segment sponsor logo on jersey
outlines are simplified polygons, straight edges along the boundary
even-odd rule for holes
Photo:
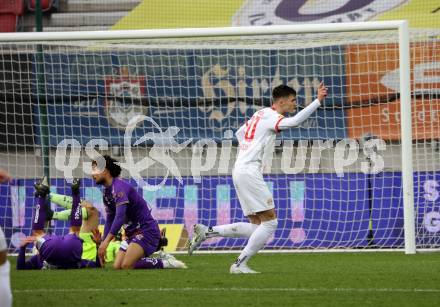
[[[125,195],[123,191],[118,192],[115,196],[117,198],[121,198]]]
[[[326,23],[367,21],[383,13],[401,6],[409,1],[405,0],[390,0],[386,1],[378,0],[339,0],[333,1],[319,0],[315,1],[309,0],[258,0],[254,1],[246,1],[242,7],[233,18],[233,26],[261,25],[309,23]]]

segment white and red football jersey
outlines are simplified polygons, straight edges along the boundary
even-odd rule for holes
[[[235,166],[243,166],[251,164],[255,164],[261,167],[262,162],[265,149],[269,146],[273,147],[277,133],[281,130],[299,126],[304,121],[321,106],[320,100],[316,99],[314,101],[301,111],[296,114],[295,116],[286,118],[273,109],[268,107],[256,112],[249,121],[238,130],[236,134],[240,147]]]
[[[267,107],[255,112],[251,119],[237,131],[236,135],[239,142],[239,152],[235,164],[236,167],[246,165],[251,163],[261,165],[265,148],[268,146],[273,146],[275,141],[276,135],[280,121],[285,117],[271,108]]]

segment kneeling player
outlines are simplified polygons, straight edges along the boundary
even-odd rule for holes
[[[121,168],[117,163],[117,161],[108,156],[104,156],[105,162],[105,168],[102,170],[98,170],[96,161],[92,162],[94,172],[93,178],[97,184],[105,185],[104,194],[103,198],[107,213],[107,217],[104,232],[104,239],[99,248],[98,253],[102,263],[104,263],[106,250],[109,244],[119,231],[124,224],[126,224],[125,230],[126,240],[121,243],[121,247],[116,256],[114,264],[114,269],[151,269],[174,268],[187,268],[183,262],[176,260],[173,256],[169,255],[163,259],[147,258],[160,248],[161,235],[157,221],[152,217],[151,212],[146,202],[140,194],[131,186],[126,182],[120,179]]]
[[[100,267],[99,259],[92,261],[81,258],[83,250],[83,240],[79,239],[79,234],[82,223],[82,211],[80,206],[79,187],[79,180],[75,179],[72,185],[72,204],[70,218],[70,233],[64,236],[51,235],[44,232],[45,223],[48,219],[46,217],[51,214],[47,202],[47,195],[49,191],[48,185],[45,178],[36,184],[36,191],[35,196],[36,200],[35,213],[32,226],[33,236],[26,239],[21,246],[17,263],[17,270],[24,270],[48,268],[65,269],[92,268]],[[39,254],[32,257],[26,261],[25,256],[26,245],[33,242]]]
[[[83,250],[81,259],[86,260],[96,261],[97,257],[97,247],[101,242],[101,235],[99,232],[99,211],[89,202],[85,200],[80,200],[82,219],[83,220],[78,237],[82,240],[82,243]],[[46,220],[63,220],[65,221],[70,219],[73,200],[73,197],[49,192],[48,198],[52,202],[66,209],[66,210],[53,212],[48,205],[46,208]],[[158,254],[158,259],[147,259],[146,262],[160,265],[161,262],[166,262],[162,264],[166,268],[171,268],[174,266],[167,262],[173,262],[174,257],[164,252]],[[51,189],[48,183],[41,181],[35,188],[39,194],[44,195]],[[164,233],[161,232],[160,243],[159,248],[167,245],[167,240]],[[114,261],[114,257],[108,257],[110,248],[108,248],[105,261]],[[125,247],[126,241],[121,239],[117,245],[119,250],[121,243]],[[26,246],[29,242],[24,242]],[[33,241],[31,239],[26,241]]]

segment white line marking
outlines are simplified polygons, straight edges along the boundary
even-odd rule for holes
[[[270,254],[308,254],[312,253],[316,254],[343,253],[347,254],[370,253],[391,253],[404,255],[404,248],[390,249],[348,249],[336,248],[334,249],[280,249],[276,250],[270,249],[264,249],[259,251],[259,253]],[[240,254],[241,250],[197,250],[194,255],[201,254]],[[440,253],[440,248],[435,248],[427,249],[417,248],[417,253],[425,254],[426,253]],[[186,255],[188,251],[184,250],[185,251],[176,251],[170,252],[170,254],[177,255]],[[19,253],[9,253],[8,256],[13,256],[17,257]],[[26,256],[31,256],[33,255],[27,252]]]
[[[384,292],[407,293],[415,293],[419,292],[424,293],[440,293],[440,289],[431,289],[415,288],[411,289],[399,288],[233,288],[203,288],[188,287],[184,288],[96,288],[74,289],[21,289],[13,290],[14,293],[30,293],[53,292],[107,292],[111,291],[126,292],[190,292],[198,292],[202,291],[207,292],[226,292],[230,291],[239,292],[258,292],[262,291],[267,292]]]

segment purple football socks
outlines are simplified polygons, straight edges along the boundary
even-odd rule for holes
[[[72,203],[70,219],[70,227],[74,226],[80,227],[82,224],[82,209],[80,205],[79,180],[80,179],[74,179],[73,183],[72,184]]]
[[[44,196],[36,196],[36,201],[37,203],[35,209],[35,213],[32,226],[32,230],[44,230],[45,223],[46,219],[46,197]]]
[[[149,258],[145,257],[143,258],[142,258],[135,263],[134,269],[163,269],[163,263],[161,259],[153,258]]]

